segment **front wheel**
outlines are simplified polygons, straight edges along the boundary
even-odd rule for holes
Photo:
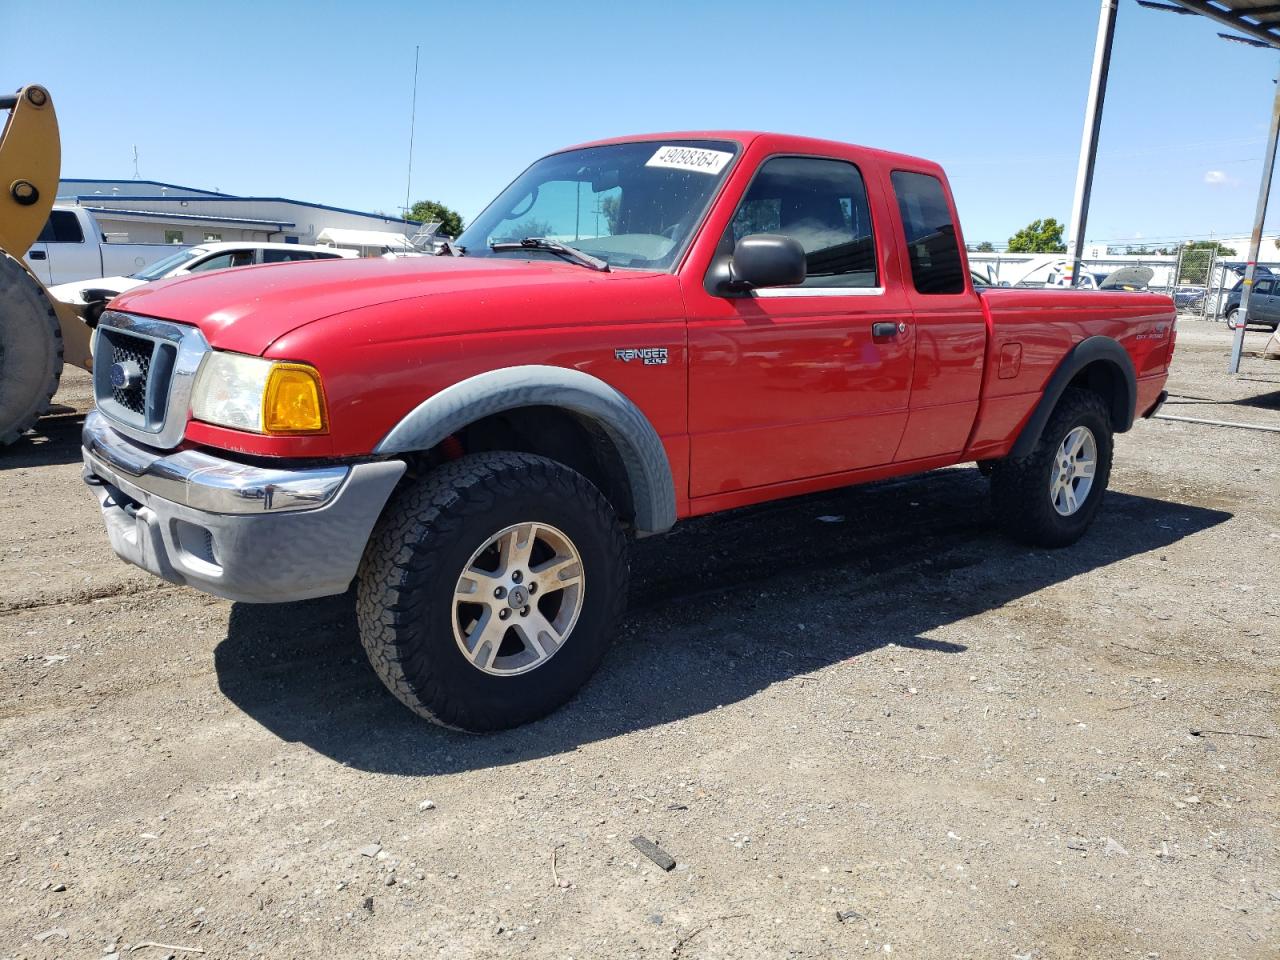
[[[1235,330],[1239,323],[1239,308],[1230,308],[1225,315],[1225,321],[1228,329]]]
[[[596,670],[608,647],[626,601],[628,570],[625,540],[611,505],[585,477],[552,460],[519,452],[470,455],[438,469],[399,492],[373,534],[359,573],[357,608],[361,641],[376,672],[391,692],[414,712],[443,725],[476,732],[512,727],[544,716],[571,698]]]
[[[1024,458],[1008,458],[994,465],[991,488],[996,519],[1003,529],[1017,540],[1034,546],[1059,547],[1070,545],[1083,535],[1099,508],[1109,477],[1112,460],[1112,428],[1106,402],[1092,391],[1069,387],[1063,394],[1031,454]]]

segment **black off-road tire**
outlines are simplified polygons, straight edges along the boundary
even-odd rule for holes
[[[991,481],[993,509],[997,524],[1011,537],[1029,546],[1064,547],[1076,542],[1086,531],[1100,507],[1109,479],[1113,450],[1113,432],[1107,404],[1098,394],[1085,389],[1068,388],[1061,397],[1031,454],[1023,458],[1007,458],[994,464]],[[1083,504],[1072,515],[1064,516],[1055,510],[1050,490],[1058,451],[1069,432],[1079,426],[1085,426],[1093,433],[1097,448],[1097,462],[1092,484]]]
[[[16,260],[0,251],[0,447],[10,445],[34,425],[38,418],[46,412],[57,389],[63,365],[63,343],[58,319],[45,293]]]
[[[357,609],[360,637],[373,667],[388,689],[411,710],[440,725],[475,732],[505,729],[540,718],[564,704],[587,682],[602,661],[625,609],[629,572],[626,540],[610,503],[589,480],[566,466],[541,456],[497,451],[466,456],[404,486],[388,505],[366,549],[358,576]],[[483,672],[463,654],[453,636],[454,592],[460,575],[478,547],[507,526],[531,522],[552,525],[570,538],[581,556],[584,579],[580,614],[562,646],[547,660],[527,673],[499,676]]]

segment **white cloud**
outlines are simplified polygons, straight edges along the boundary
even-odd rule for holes
[[[1224,171],[1218,170],[1209,170],[1205,172],[1203,179],[1206,184],[1215,185],[1233,185],[1240,182],[1234,178],[1227,175]]]

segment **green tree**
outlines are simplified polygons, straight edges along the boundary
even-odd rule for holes
[[[620,210],[620,197],[616,195],[600,197],[599,204],[599,210],[606,218],[610,236],[619,234]]]
[[[1178,283],[1205,285],[1209,280],[1209,272],[1212,261],[1217,258],[1235,256],[1237,251],[1215,241],[1190,241],[1182,246],[1181,268]]]
[[[554,227],[550,221],[540,220],[535,217],[530,217],[506,229],[507,236],[499,239],[515,241],[533,237],[550,237],[554,232]]]
[[[994,252],[994,247],[991,241],[982,241],[973,248],[975,252]]]
[[[1010,237],[1007,251],[1017,253],[1061,253],[1066,251],[1066,246],[1063,240],[1063,227],[1055,218],[1035,219],[1027,226]]]
[[[438,221],[442,222],[439,233],[451,238],[456,238],[463,230],[463,221],[461,215],[452,209],[437,201],[423,200],[415,203],[410,210],[407,218],[425,223]]]

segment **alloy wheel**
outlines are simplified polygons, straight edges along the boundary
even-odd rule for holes
[[[578,549],[562,531],[545,524],[530,522],[509,526],[491,536],[472,556],[457,581],[453,601],[453,632],[460,651],[476,668],[490,675],[510,676],[528,672],[544,664],[567,642],[582,609],[585,585],[582,561]]]

